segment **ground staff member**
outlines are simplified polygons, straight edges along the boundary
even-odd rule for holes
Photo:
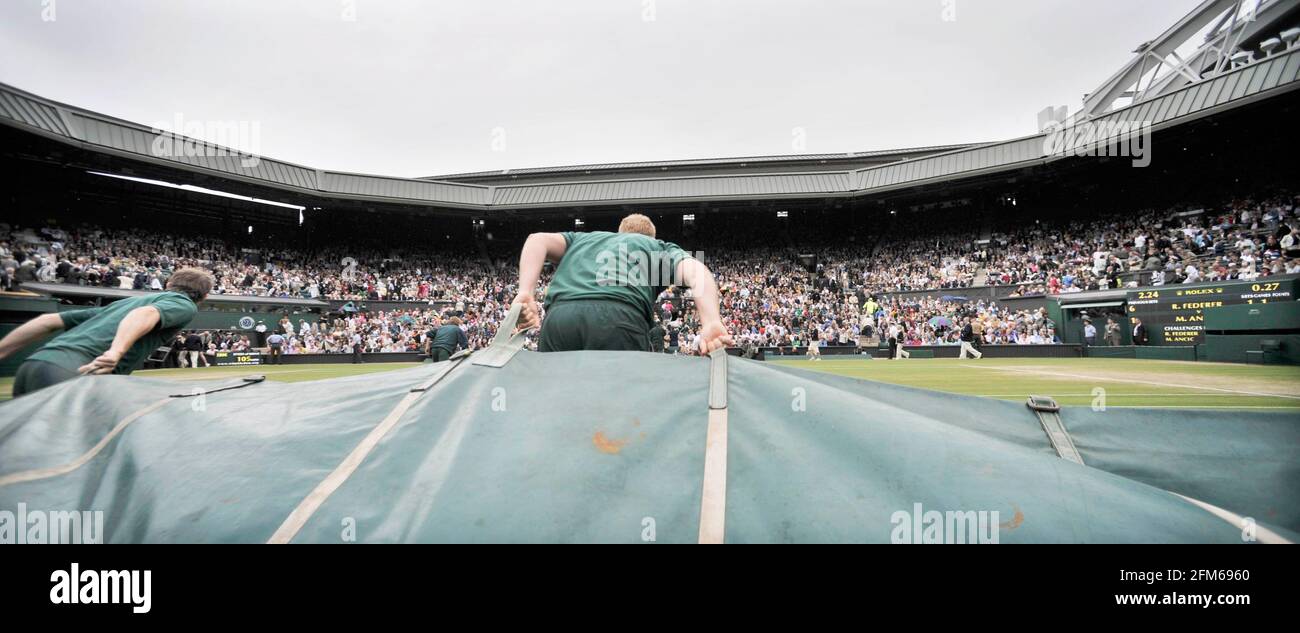
[[[650,351],[649,332],[653,324],[654,302],[661,287],[679,282],[690,287],[701,326],[698,338],[703,354],[733,343],[720,318],[717,286],[709,269],[676,245],[655,239],[656,229],[648,217],[633,213],[622,220],[618,232],[560,233],[537,233],[530,235],[521,252],[519,292],[514,302],[523,306],[518,323],[520,331],[537,327],[539,319],[535,293],[544,261],[555,262],[556,271],[546,293],[546,320],[542,327],[538,350],[542,352],[589,350]]]
[[[185,339],[185,347],[189,360],[191,368],[199,368],[200,358],[206,365],[207,361],[203,356],[204,346],[202,338],[197,332],[189,332]]]
[[[268,349],[270,356],[270,364],[280,364],[282,360],[282,349],[286,339],[277,331],[267,338]]]
[[[973,344],[976,339],[975,331],[970,316],[964,319],[963,327],[960,332],[960,348],[959,359],[966,359],[968,354],[977,359],[982,358],[982,353],[975,348]]]
[[[432,340],[430,348],[430,357],[435,362],[446,361],[458,349],[469,349],[469,342],[467,336],[460,326],[462,321],[457,317],[453,316],[448,319],[446,323],[432,331]]]
[[[186,267],[173,273],[164,292],[147,294],[117,301],[106,306],[46,314],[29,321],[0,340],[0,361],[30,344],[59,331],[63,332],[45,344],[19,367],[13,387],[13,395],[17,397],[81,375],[114,373],[126,375],[139,368],[154,350],[169,343],[196,316],[198,303],[212,290],[213,278],[206,270]]]

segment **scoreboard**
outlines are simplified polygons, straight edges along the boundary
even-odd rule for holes
[[[1215,284],[1169,285],[1128,292],[1126,309],[1131,330],[1133,318],[1140,318],[1148,329],[1151,345],[1196,345],[1204,342],[1204,310],[1223,306],[1296,300],[1296,278],[1287,280],[1246,282],[1234,281]]]
[[[213,364],[217,366],[258,365],[263,364],[262,353],[254,351],[233,352],[226,351],[216,352]]]

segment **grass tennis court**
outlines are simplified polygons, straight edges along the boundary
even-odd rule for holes
[[[1095,387],[1104,389],[1107,407],[1207,408],[1224,409],[1300,409],[1300,367],[1119,359],[986,359],[982,360],[926,359],[896,361],[874,360],[858,357],[828,357],[823,361],[790,360],[768,361],[776,364],[852,377],[949,392],[1018,401],[1023,401],[1029,394],[1053,396],[1061,405],[1092,405]],[[411,367],[412,363],[348,364],[219,367],[141,371],[134,375],[179,380],[217,379],[250,374],[264,374],[273,381],[295,382],[391,371]],[[13,378],[0,378],[0,400],[9,399]]]
[[[1220,409],[1300,409],[1300,367],[1098,358],[960,360],[956,359],[876,360],[855,357],[837,358],[829,357],[821,361],[791,360],[769,361],[787,366],[928,389],[1023,402],[1029,394],[1052,396],[1062,405],[1092,405],[1096,388],[1104,389],[1107,407],[1211,408]]]

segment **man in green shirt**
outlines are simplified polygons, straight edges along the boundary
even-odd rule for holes
[[[445,323],[431,331],[432,335],[430,350],[430,357],[435,362],[446,361],[458,349],[469,349],[468,337],[460,327],[461,321],[458,317],[452,316]]]
[[[539,326],[539,313],[535,295],[543,264],[551,260],[557,268],[545,295],[546,318],[538,345],[541,352],[588,350],[650,351],[649,333],[653,324],[653,304],[661,288],[681,283],[691,288],[701,326],[699,338],[703,354],[733,343],[730,335],[721,321],[717,286],[710,269],[674,244],[655,239],[655,225],[645,215],[633,214],[623,218],[618,232],[560,233],[537,233],[530,235],[521,252],[519,292],[514,302],[522,306],[518,327],[522,332]]]
[[[186,268],[177,271],[169,278],[166,291],[119,300],[106,306],[42,315],[12,331],[0,341],[0,360],[49,335],[63,331],[23,362],[14,378],[13,395],[17,397],[81,375],[117,373],[128,374],[140,367],[154,350],[169,343],[197,314],[197,303],[206,298],[214,283],[211,274],[200,268]]]

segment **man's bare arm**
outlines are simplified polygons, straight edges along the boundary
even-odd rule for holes
[[[681,260],[677,267],[677,278],[682,280],[692,290],[696,311],[701,323],[700,337],[701,351],[705,354],[735,343],[721,321],[720,315],[718,287],[712,273],[704,264],[693,258]]]
[[[528,330],[539,326],[539,316],[535,296],[542,268],[546,261],[557,263],[562,259],[567,249],[567,242],[560,233],[533,233],[526,241],[521,252],[519,263],[519,290],[514,302],[523,306],[517,326],[517,331]]]
[[[109,350],[79,369],[81,374],[104,374],[111,373],[123,356],[136,341],[157,327],[162,316],[158,309],[152,306],[143,306],[133,310],[119,323],[115,337]]]
[[[520,277],[519,294],[530,294],[535,293],[543,265],[547,261],[558,263],[566,253],[567,243],[562,234],[556,233],[533,233],[527,239],[521,252],[519,263]]]
[[[49,313],[34,318],[13,330],[0,341],[0,360],[4,359],[29,345],[63,329],[65,324],[58,313]]]

